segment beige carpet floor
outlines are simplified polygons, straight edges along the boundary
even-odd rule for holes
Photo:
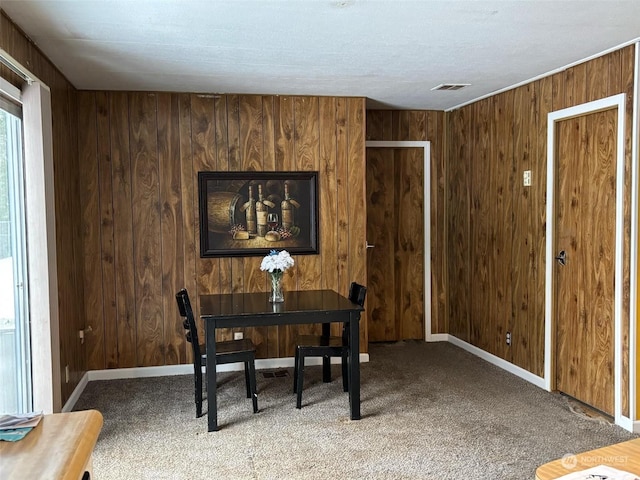
[[[362,421],[349,420],[347,394],[342,392],[339,366],[334,366],[334,382],[322,384],[320,367],[307,368],[302,410],[296,410],[290,368],[285,376],[264,375],[258,371],[259,413],[253,415],[250,400],[246,399],[242,372],[219,374],[219,432],[207,433],[207,417],[195,418],[192,376],[181,376],[90,382],[76,405],[77,410],[95,408],[104,414],[104,426],[94,453],[95,478],[100,480],[121,479],[474,479],[533,479],[536,467],[564,455],[584,451],[633,438],[632,434],[601,419],[580,414],[563,395],[548,393],[448,343],[403,342],[370,346],[370,362],[362,365]]]

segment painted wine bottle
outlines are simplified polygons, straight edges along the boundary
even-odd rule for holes
[[[267,207],[264,203],[262,188],[262,184],[258,184],[258,199],[256,203],[257,229],[257,235],[260,237],[264,237],[267,232]]]
[[[284,229],[289,230],[294,224],[294,216],[293,207],[290,201],[290,197],[289,188],[288,182],[284,182],[284,198],[281,203],[282,219],[282,225]]]
[[[281,203],[282,219],[282,226],[287,230],[289,230],[295,225],[294,220],[294,207],[299,209],[300,204],[295,200],[290,197],[289,185],[287,181],[285,181],[284,186],[284,199]]]
[[[249,199],[244,205],[246,217],[246,222],[247,232],[250,234],[255,234],[257,230],[256,227],[256,201],[253,195],[253,187],[249,185],[248,190]]]

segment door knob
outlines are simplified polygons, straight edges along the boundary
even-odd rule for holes
[[[566,264],[566,252],[563,250],[561,250],[555,258],[558,262],[560,265],[565,266]]]
[[[366,248],[374,248],[375,246],[376,245],[372,245],[367,242],[366,243]]]

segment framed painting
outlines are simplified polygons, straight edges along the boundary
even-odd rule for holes
[[[318,254],[318,211],[317,172],[225,172],[203,171],[198,173],[199,216],[200,232],[200,257],[245,256],[264,256],[274,249],[279,250],[285,249],[292,254]]]

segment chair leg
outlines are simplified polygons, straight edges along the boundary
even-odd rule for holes
[[[194,373],[195,380],[194,384],[195,394],[196,414],[196,418],[202,417],[202,374]]]
[[[342,369],[343,387],[343,391],[346,392],[349,390],[348,375],[348,353],[345,351],[342,356]]]
[[[253,358],[248,362],[250,395],[251,395],[253,406],[253,414],[258,413],[257,392],[256,379],[255,362]]]
[[[296,347],[294,359],[294,374],[293,393],[297,393],[297,382],[299,366],[299,358],[300,356],[298,347]]]
[[[250,361],[246,361],[244,362],[245,378],[246,388],[247,398],[251,398],[252,396],[251,384],[250,377]]]
[[[322,357],[323,374],[323,382],[326,383],[330,383],[331,381],[331,361],[330,363],[331,357],[328,355],[326,355]]]
[[[301,409],[301,403],[303,383],[304,371],[304,355],[300,352],[298,359],[298,369],[296,377],[296,391],[297,395],[296,406],[297,409]]]

